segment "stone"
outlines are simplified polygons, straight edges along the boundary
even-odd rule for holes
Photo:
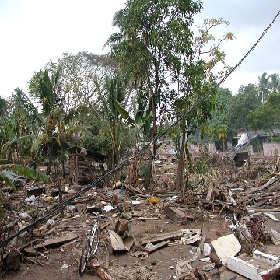
[[[234,235],[235,234],[231,234],[229,235],[220,237],[216,240],[213,240],[211,243],[215,250],[217,255],[221,261],[223,265],[225,265],[227,261],[228,257],[232,256],[236,256],[236,254],[240,252],[241,248],[241,245],[237,239]]]

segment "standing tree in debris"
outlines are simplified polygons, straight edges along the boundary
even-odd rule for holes
[[[64,177],[64,153],[67,140],[66,122],[69,120],[64,108],[64,100],[61,87],[59,83],[60,69],[52,73],[47,67],[44,71],[36,72],[31,80],[29,89],[31,94],[35,97],[39,99],[40,104],[42,107],[42,113],[43,119],[41,124],[42,128],[36,141],[34,141],[33,150],[37,153],[39,151],[47,153],[48,159],[47,173],[51,174],[51,167],[55,162],[53,157],[59,157],[62,163],[62,174]]]
[[[265,104],[269,97],[270,93],[279,93],[280,91],[280,79],[279,74],[274,73],[274,74],[267,75],[267,73],[265,72],[260,76],[259,75],[258,79],[257,89],[259,97],[261,100],[263,105],[264,104]]]
[[[12,95],[6,103],[6,110],[5,114],[1,118],[1,137],[3,136],[1,148],[1,153],[11,162],[17,163],[30,162],[31,158],[30,149],[40,126],[41,120],[40,116],[37,109],[27,95],[23,91],[16,87]]]
[[[173,78],[181,69],[182,57],[190,56],[192,52],[192,40],[193,38],[191,28],[196,13],[200,12],[202,5],[200,1],[184,0],[161,0],[157,1],[149,0],[128,0],[124,9],[117,12],[114,17],[114,25],[119,28],[119,32],[111,35],[108,41],[108,43],[111,48],[111,56],[119,63],[122,70],[130,74],[134,82],[135,88],[140,88],[148,97],[151,108],[152,116],[152,138],[155,139],[153,143],[153,157],[155,157],[156,151],[156,140],[158,120],[158,114],[164,112],[167,104],[170,91],[170,79],[171,71]]]
[[[97,99],[97,103],[101,106],[99,111],[103,118],[103,125],[108,132],[110,147],[111,168],[118,164],[120,155],[125,143],[124,142],[125,138],[121,135],[127,133],[124,123],[122,121],[121,115],[116,107],[116,103],[125,107],[127,102],[128,90],[127,92],[129,80],[124,76],[120,73],[117,72],[110,76],[108,75],[100,79],[97,75],[94,79],[96,87]],[[128,141],[130,137],[126,137],[126,141]]]
[[[189,54],[181,57],[181,62],[176,70],[174,68],[172,79],[177,82],[177,90],[174,90],[175,101],[171,104],[175,112],[175,117],[180,120],[180,128],[178,132],[179,138],[178,144],[179,148],[179,164],[175,184],[177,190],[185,190],[186,184],[184,186],[185,154],[186,152],[189,162],[191,159],[186,142],[188,135],[194,135],[197,130],[202,128],[211,117],[211,113],[217,104],[216,93],[216,89],[215,85],[217,80],[223,75],[228,68],[225,63],[225,53],[220,50],[221,43],[233,39],[233,35],[230,31],[221,38],[217,40],[211,33],[213,28],[222,24],[228,25],[228,22],[220,18],[221,19],[206,19],[202,25],[198,27],[197,36],[193,36],[193,40]],[[217,66],[221,66],[219,71],[215,71]]]
[[[75,136],[75,145],[82,146],[90,150],[103,153],[109,156],[108,159],[110,167],[116,165],[119,159],[119,155],[124,148],[128,146],[128,139],[124,124],[120,120],[118,113],[114,105],[114,101],[119,101],[125,108],[130,98],[130,92],[127,86],[128,81],[124,76],[117,72],[117,66],[116,62],[105,55],[97,55],[85,52],[80,52],[76,54],[65,53],[58,61],[54,69],[61,68],[60,84],[63,89],[63,93],[65,102],[64,108],[67,113],[71,107],[75,121],[71,122],[73,135]],[[77,128],[85,128],[81,131],[77,132]]]

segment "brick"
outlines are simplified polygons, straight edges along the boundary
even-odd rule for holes
[[[270,280],[276,278],[274,277],[280,274],[280,263],[276,263],[275,265],[270,265],[267,263],[261,262],[259,260],[253,259],[252,261],[253,263],[241,259],[241,258],[230,256],[227,260],[227,268],[243,276],[252,280]],[[268,259],[270,259],[272,255],[271,256],[270,254]],[[263,255],[267,255],[269,254],[265,254]],[[262,263],[262,267],[260,264]]]
[[[262,278],[259,274],[258,268],[253,266],[253,265],[248,263],[241,259],[237,257],[229,257],[227,263],[227,267],[231,270],[236,272],[241,275],[253,280],[262,280]]]

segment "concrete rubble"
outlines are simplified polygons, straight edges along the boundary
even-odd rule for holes
[[[241,248],[241,246],[239,242],[235,236],[233,235],[235,234],[231,234],[229,235],[220,237],[216,240],[213,240],[211,243],[215,250],[217,255],[221,261],[224,266],[229,256],[235,256],[240,252]]]
[[[11,242],[3,255],[2,268],[7,271],[18,271],[20,266],[26,263],[39,265],[42,269],[49,266],[53,252],[69,257],[60,266],[61,272],[77,269],[82,247],[94,217],[92,212],[98,212],[107,216],[107,220],[101,222],[102,234],[100,245],[100,251],[87,268],[88,273],[95,273],[102,279],[160,279],[164,276],[168,279],[235,279],[238,275],[251,279],[273,279],[280,274],[279,254],[280,236],[280,195],[280,173],[273,172],[275,166],[273,160],[261,162],[251,162],[250,167],[245,164],[237,167],[230,162],[226,165],[221,158],[216,155],[208,159],[216,169],[210,173],[189,174],[189,188],[185,195],[175,190],[173,185],[177,166],[173,160],[168,157],[160,160],[156,166],[157,173],[150,190],[146,190],[120,182],[111,182],[101,188],[96,187],[73,201],[61,212],[37,225]],[[13,192],[4,192],[4,200],[9,201],[4,205],[10,213],[5,218],[0,231],[2,240],[30,224],[59,205],[59,192],[54,184],[44,184],[31,182],[19,187]],[[65,201],[84,187],[66,183],[61,185],[61,195]]]

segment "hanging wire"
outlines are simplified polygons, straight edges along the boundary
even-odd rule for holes
[[[23,233],[28,231],[37,225],[45,221],[49,218],[59,213],[67,206],[77,198],[102,182],[116,172],[120,170],[126,166],[130,164],[130,162],[136,159],[146,151],[151,145],[154,142],[160,138],[168,132],[187,116],[195,110],[209,97],[242,63],[255,49],[256,47],[263,38],[274,23],[280,14],[280,9],[273,19],[269,24],[264,30],[261,35],[249,50],[240,60],[236,65],[227,72],[223,78],[219,81],[215,87],[211,90],[193,106],[190,110],[185,113],[164,131],[152,139],[149,144],[145,146],[132,157],[123,161],[113,169],[103,175],[95,180],[89,185],[78,192],[69,199],[64,201],[59,205],[37,220],[23,228],[13,235],[10,236],[6,239],[0,242],[0,248],[6,247],[11,240]]]

